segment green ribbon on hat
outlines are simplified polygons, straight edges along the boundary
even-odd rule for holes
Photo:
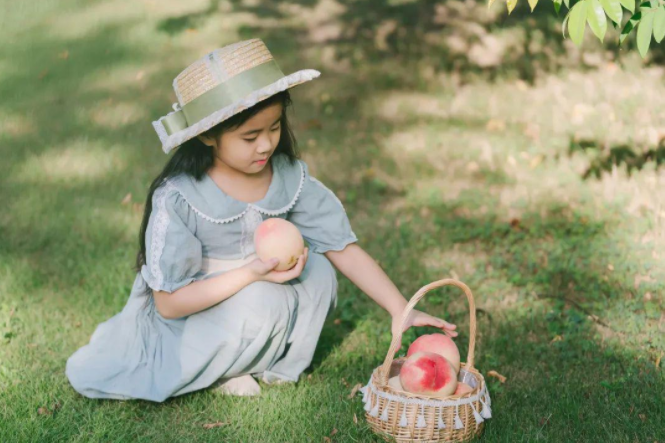
[[[207,91],[171,114],[161,118],[164,127],[168,135],[183,130],[213,113],[245,97],[256,90],[263,88],[281,79],[285,76],[274,59],[235,75],[227,81]]]

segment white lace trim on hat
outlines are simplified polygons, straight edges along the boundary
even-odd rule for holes
[[[313,69],[304,69],[288,75],[273,83],[265,87],[252,92],[247,96],[219,110],[214,112],[207,117],[188,127],[169,136],[164,127],[162,121],[163,117],[158,120],[151,122],[162,144],[163,151],[168,154],[174,148],[180,145],[184,142],[209,129],[218,123],[241,111],[250,107],[262,100],[277,93],[285,90],[300,83],[311,80],[320,76],[320,72]],[[168,114],[165,117],[172,114],[177,111],[173,111]]]
[[[298,199],[303,187],[305,176],[305,171],[301,161],[297,160],[301,170],[300,180],[298,189],[290,203],[279,209],[273,210],[262,208],[252,203],[247,203],[247,207],[240,213],[232,217],[221,219],[214,218],[207,215],[193,205],[182,192],[179,191],[175,186],[171,185],[178,192],[197,215],[210,222],[219,224],[232,222],[242,217],[251,209],[267,215],[278,215],[286,212],[292,209]]]

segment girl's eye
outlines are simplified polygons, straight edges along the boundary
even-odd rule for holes
[[[247,139],[243,139],[248,142],[252,142],[256,140],[257,137],[253,137],[255,138]],[[280,127],[282,126],[279,126],[273,129],[270,130],[274,132],[276,131],[282,128]]]

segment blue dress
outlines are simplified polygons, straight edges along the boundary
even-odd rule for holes
[[[241,202],[225,194],[206,173],[200,181],[183,174],[166,180],[154,193],[146,237],[146,263],[136,277],[127,302],[122,311],[97,326],[89,342],[70,355],[66,364],[66,375],[76,391],[89,398],[140,399],[161,402],[171,397],[206,388],[220,378],[251,374],[271,381],[280,380],[298,381],[300,374],[310,365],[324,321],[337,305],[337,282],[335,269],[322,252],[342,249],[357,240],[343,206],[335,194],[310,174],[307,164],[299,159],[292,163],[285,154],[275,154],[271,159],[273,175],[267,194],[262,200],[252,203]],[[171,293],[195,281],[212,277],[228,271],[228,266],[220,268],[217,264],[249,262],[256,256],[253,243],[254,229],[268,217],[285,218],[297,226],[309,247],[308,260],[300,276],[283,284],[261,281],[249,284],[229,298],[204,310],[182,318],[166,319],[159,314],[150,295],[152,289]]]

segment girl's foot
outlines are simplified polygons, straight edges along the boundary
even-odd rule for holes
[[[225,395],[248,396],[254,396],[260,394],[261,389],[259,384],[257,382],[250,374],[245,374],[247,375],[229,378],[220,378],[214,385],[214,391]]]

